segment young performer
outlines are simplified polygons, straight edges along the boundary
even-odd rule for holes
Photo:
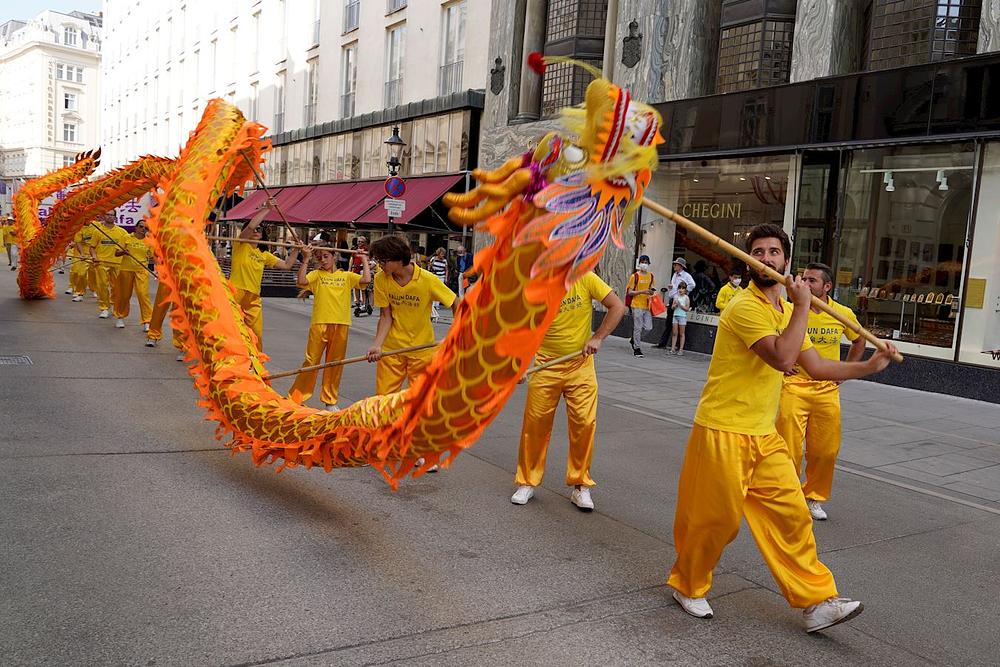
[[[653,326],[649,300],[655,293],[654,283],[655,279],[650,270],[650,258],[646,255],[641,255],[639,259],[637,271],[630,277],[626,287],[626,296],[632,311],[633,327],[632,345],[634,356],[639,357],[644,357],[641,347],[641,340],[644,331],[652,331]]]
[[[742,276],[740,271],[735,268],[730,272],[729,281],[719,290],[715,304],[718,311],[722,312],[735,295],[741,291]]]
[[[75,235],[70,247],[74,248],[76,260],[71,268],[70,281],[74,291],[73,302],[82,302],[85,294],[88,289],[96,294],[96,263],[91,260],[90,248],[97,233],[91,224],[87,224]]]
[[[518,487],[511,499],[513,504],[524,505],[533,497],[535,487],[542,482],[554,415],[561,397],[565,397],[569,436],[569,451],[566,470],[565,484],[573,487],[570,499],[580,510],[589,511],[595,509],[589,488],[596,485],[589,473],[596,430],[598,388],[593,356],[600,348],[603,341],[616,327],[626,312],[624,303],[605,282],[593,273],[588,273],[571,286],[561,303],[559,309],[536,355],[536,363],[540,364],[582,350],[581,356],[533,373],[529,378],[515,480]],[[597,331],[592,335],[592,303],[595,299],[603,304],[607,311]]]
[[[143,330],[148,332],[152,311],[149,294],[148,263],[152,256],[152,250],[145,240],[147,230],[144,222],[140,221],[135,227],[133,233],[124,244],[124,249],[117,250],[116,254],[121,261],[118,271],[113,312],[116,319],[116,328],[124,328],[126,319],[130,311],[130,304],[133,291],[134,291],[140,307],[140,318]]]
[[[89,253],[96,268],[96,289],[98,300],[99,318],[108,319],[112,300],[115,296],[118,270],[123,256],[116,254],[128,242],[130,235],[123,229],[116,225],[116,217],[114,211],[99,216],[100,226],[94,225]]]
[[[354,273],[337,268],[335,254],[328,248],[317,248],[320,269],[307,272],[312,250],[307,247],[298,271],[297,280],[299,288],[308,288],[315,296],[303,367],[319,364],[325,351],[325,362],[343,359],[347,349],[348,335],[351,319],[351,291],[365,286],[372,280],[367,255],[363,255],[363,272],[360,276]],[[338,404],[339,386],[344,366],[323,368],[321,399],[328,411],[340,410]],[[317,371],[313,370],[299,373],[289,393],[289,397],[301,404],[310,398],[314,390]]]
[[[803,489],[810,515],[816,520],[827,520],[827,514],[821,504],[830,498],[835,465],[841,442],[841,412],[839,390],[840,383],[813,379],[801,366],[797,366],[795,373],[784,377],[776,429],[788,446],[798,475],[801,471],[804,438],[806,465]],[[845,334],[852,343],[846,359],[850,362],[861,360],[866,343],[859,334],[828,314],[813,307],[808,314],[807,335],[819,354],[826,359],[840,361],[840,341]],[[832,269],[824,263],[810,263],[801,277],[813,294],[856,324],[857,320],[852,310],[829,298],[829,294],[833,287]]]
[[[382,270],[374,277],[374,303],[380,310],[375,339],[368,352],[368,362],[377,362],[376,377],[376,394],[388,394],[400,390],[405,379],[412,384],[433,356],[434,348],[407,353],[382,357],[383,348],[395,350],[434,342],[434,332],[431,323],[431,303],[437,301],[454,310],[457,296],[431,273],[414,265],[411,260],[412,252],[406,241],[396,236],[385,236],[372,243],[371,254]]]
[[[737,535],[742,517],[746,519],[764,559],[791,607],[804,609],[805,631],[813,632],[850,619],[862,611],[861,602],[839,597],[832,573],[818,560],[809,512],[786,444],[775,430],[774,419],[777,412],[783,374],[799,363],[814,379],[843,380],[869,375],[885,367],[896,349],[891,345],[864,362],[835,362],[819,356],[805,335],[811,293],[806,283],[795,277],[788,287],[795,309],[781,298],[781,284],[751,269],[752,284],[733,299],[722,313],[706,383],[695,416],[680,477],[674,531],[677,556],[668,580],[677,602],[691,615],[708,619],[714,614],[705,597],[711,587],[713,570],[725,546]],[[787,269],[791,243],[782,228],[768,224],[755,227],[747,234],[747,252],[782,275]]]
[[[256,335],[258,349],[262,349],[262,334],[263,324],[260,292],[264,267],[288,270],[293,267],[299,256],[299,247],[293,248],[284,260],[265,250],[247,242],[234,242],[232,251],[230,281],[235,289],[236,300],[243,311],[245,323]],[[269,203],[263,208],[244,226],[239,238],[256,241],[261,240],[263,236],[261,224],[270,209]]]

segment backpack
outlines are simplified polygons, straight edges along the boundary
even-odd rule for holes
[[[632,281],[635,280],[636,289],[638,286],[638,280],[639,272],[634,272],[627,283],[626,288],[626,293],[624,302],[626,307],[631,307],[633,296],[628,294],[629,290],[630,290],[629,285],[631,285]],[[650,272],[650,285],[655,284],[655,279],[654,275]]]

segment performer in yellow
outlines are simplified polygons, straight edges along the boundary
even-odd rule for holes
[[[796,367],[796,373],[784,377],[776,429],[788,446],[797,474],[801,473],[804,439],[806,464],[803,491],[810,514],[816,520],[827,520],[827,514],[821,504],[830,498],[835,465],[841,442],[841,409],[838,382],[815,380],[801,367]],[[841,340],[845,334],[852,343],[846,359],[850,362],[861,360],[866,343],[859,334],[824,312],[812,307],[808,315],[807,335],[819,354],[824,358],[839,361]],[[801,278],[809,287],[812,294],[829,305],[857,325],[857,320],[852,310],[830,299],[829,294],[833,287],[832,269],[824,263],[810,263]]]
[[[93,243],[96,232],[91,224],[87,224],[75,235],[71,247],[77,260],[71,265],[70,281],[74,294],[72,301],[81,303],[87,290],[91,289],[96,295],[96,264],[92,259],[90,253],[90,247]]]
[[[8,217],[0,226],[0,241],[2,241],[5,251],[8,257],[8,263],[11,271],[17,270],[17,241],[15,228],[13,220]]]
[[[99,317],[105,319],[109,317],[111,304],[114,297],[118,271],[122,257],[116,253],[123,248],[131,236],[124,230],[116,225],[116,217],[114,212],[104,213],[98,218],[102,223],[98,226],[91,223],[93,227],[90,248],[90,256],[96,266],[96,290],[98,301]]]
[[[263,324],[261,299],[260,294],[264,267],[288,270],[293,267],[299,256],[299,247],[293,248],[284,260],[265,250],[265,246],[258,247],[249,242],[234,242],[232,251],[230,281],[235,291],[236,300],[243,312],[246,325],[256,334],[258,349],[262,349],[262,334]],[[263,237],[262,221],[270,210],[270,204],[267,204],[245,225],[240,235],[240,239],[260,241]]]
[[[736,267],[730,272],[729,281],[718,292],[715,303],[717,310],[721,313],[736,294],[738,294],[741,290],[742,277],[741,272]]]
[[[862,611],[861,602],[839,597],[832,573],[818,560],[810,516],[788,449],[774,427],[784,372],[790,372],[797,362],[814,378],[838,381],[861,377],[885,368],[896,349],[891,345],[864,362],[840,362],[821,358],[805,335],[811,293],[806,283],[796,277],[787,284],[795,309],[781,298],[781,284],[751,269],[752,284],[735,297],[722,313],[706,382],[695,416],[680,477],[674,531],[677,556],[667,583],[674,589],[674,598],[689,615],[709,619],[714,612],[705,598],[711,587],[713,570],[725,546],[738,535],[741,518],[745,518],[768,567],[792,608],[803,608],[806,632],[814,632],[854,617]],[[791,242],[780,227],[768,224],[755,226],[747,236],[747,250],[752,256],[782,274],[787,270]]]
[[[431,343],[435,340],[431,319],[432,302],[436,301],[454,310],[457,296],[433,274],[415,265],[411,260],[413,253],[405,240],[396,236],[386,236],[371,243],[371,255],[381,269],[374,277],[374,305],[380,309],[380,313],[375,339],[368,351],[369,362],[377,362],[376,375],[376,394],[388,394],[401,390],[405,379],[412,384],[433,357],[435,348],[382,357],[383,347],[393,350]]]
[[[581,350],[583,355],[534,373],[529,377],[515,479],[518,488],[510,499],[513,504],[524,505],[534,496],[534,488],[542,483],[554,415],[561,396],[566,398],[569,448],[565,479],[566,486],[573,486],[570,499],[582,511],[593,511],[594,505],[589,488],[596,484],[589,474],[596,430],[598,387],[593,356],[600,348],[603,341],[616,327],[626,312],[625,304],[604,281],[592,272],[586,274],[567,291],[536,355],[537,365]],[[592,334],[592,301],[599,301],[608,309],[596,332]]]
[[[116,254],[121,260],[117,277],[113,312],[116,319],[116,328],[124,328],[126,319],[130,311],[130,304],[133,291],[134,291],[140,307],[140,318],[143,330],[148,332],[152,313],[149,293],[148,272],[147,265],[152,256],[152,250],[145,240],[147,231],[144,222],[140,221],[135,227],[133,233],[124,244],[124,249],[117,250]]]
[[[367,255],[362,253],[362,275],[336,268],[336,256],[331,249],[320,247],[317,251],[319,270],[307,271],[312,251],[307,247],[298,271],[297,282],[299,287],[309,289],[315,296],[303,367],[319,364],[325,352],[325,362],[343,359],[347,350],[348,334],[351,321],[351,298],[352,290],[365,287],[372,279]],[[344,366],[336,366],[323,369],[321,399],[327,410],[338,411],[339,386]],[[301,404],[311,397],[315,386],[317,370],[299,373],[289,393],[289,397]]]

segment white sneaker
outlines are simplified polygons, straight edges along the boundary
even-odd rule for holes
[[[150,328],[150,327],[149,323],[144,323],[143,326],[143,332],[148,332]]]
[[[108,309],[103,309],[98,315],[98,317],[102,319],[106,319],[109,318],[110,314]]]
[[[156,347],[157,343],[156,341],[151,339],[147,339],[145,343],[146,348],[147,347]]]
[[[181,362],[185,361],[185,353],[181,353],[176,356],[176,361]]]
[[[332,412],[336,412],[340,410],[339,406],[336,404],[324,404],[325,409],[328,411]]]
[[[810,515],[814,520],[821,521],[827,520],[828,516],[820,502],[812,499],[807,499],[807,504]]]
[[[70,288],[69,288],[64,291],[64,294],[68,295],[73,293],[72,289]]]
[[[79,295],[75,295],[72,299],[73,302],[82,302],[83,300],[83,296],[78,294]]]
[[[527,485],[520,485],[510,499],[513,504],[520,505],[525,505],[534,496],[534,487]]]
[[[686,596],[675,590],[673,590],[673,597],[686,613],[694,617],[708,619],[713,618],[714,613],[711,607],[705,598],[691,598]]]
[[[115,327],[120,329],[121,328],[125,328],[125,323],[124,319],[120,318],[119,318],[117,319],[116,320]]]
[[[849,620],[859,615],[863,610],[863,604],[859,601],[855,601],[848,598],[832,597],[822,602],[811,606],[803,610],[805,629],[807,633],[815,632]]]
[[[589,512],[593,510],[595,506],[591,497],[590,489],[587,487],[579,487],[581,488],[576,488],[572,491],[570,499],[573,504],[577,506],[580,510]]]

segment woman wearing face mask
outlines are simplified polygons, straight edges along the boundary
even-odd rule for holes
[[[654,285],[654,275],[649,272],[650,260],[647,255],[643,255],[639,258],[638,269],[630,278],[626,288],[626,302],[632,308],[633,328],[632,344],[634,356],[643,358],[644,354],[641,349],[641,343],[643,331],[652,331],[652,318],[649,306],[649,297],[655,294]]]
[[[729,302],[737,293],[741,291],[741,286],[742,278],[741,273],[738,269],[734,269],[730,272],[729,281],[720,290],[716,299],[716,309],[721,313]]]

